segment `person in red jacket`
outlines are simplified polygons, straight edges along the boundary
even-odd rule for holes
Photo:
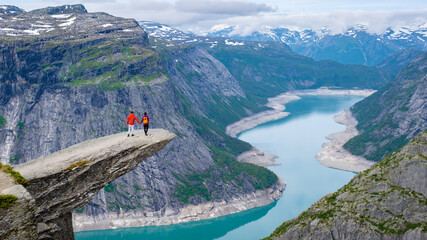
[[[134,128],[135,120],[140,124],[141,124],[140,122],[134,114],[132,110],[131,112],[128,116],[127,118],[128,130],[128,137],[129,137],[131,133],[131,136],[134,136],[133,131],[134,133]]]

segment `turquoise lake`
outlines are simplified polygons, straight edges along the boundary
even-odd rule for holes
[[[282,223],[297,216],[326,194],[333,192],[343,186],[353,177],[354,173],[328,168],[320,165],[314,157],[320,150],[322,143],[328,141],[324,138],[331,133],[343,130],[344,126],[334,122],[332,117],[364,98],[359,96],[303,96],[301,100],[291,102],[286,105],[286,111],[291,113],[288,117],[261,125],[242,133],[238,137],[261,150],[275,154],[279,157],[276,161],[281,166],[274,166],[269,168],[282,178],[287,184],[283,197],[270,205],[249,210],[239,213],[213,219],[181,224],[166,226],[117,229],[113,230],[88,231],[75,233],[75,239],[80,240],[111,240],[115,239],[132,240],[142,239],[147,240],[179,240],[198,239],[244,240],[258,239],[268,236]]]

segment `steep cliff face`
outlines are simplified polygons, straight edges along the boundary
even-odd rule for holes
[[[11,194],[18,197],[18,201],[1,210],[0,224],[2,228],[0,235],[1,239],[65,239],[70,240],[74,239],[72,224],[71,212],[75,209],[82,206],[92,199],[100,189],[116,178],[132,170],[138,164],[164,147],[175,135],[161,129],[154,129],[149,136],[145,136],[142,130],[135,131],[135,137],[129,138],[126,133],[121,133],[87,141],[81,143],[35,160],[15,166],[13,170],[18,171],[29,182],[25,182],[26,188],[20,185],[5,186],[0,188],[0,194]]]
[[[427,197],[427,132],[423,132],[402,148],[367,170],[356,176],[346,185],[335,193],[325,196],[296,218],[282,224],[268,239],[414,239],[427,239],[427,205],[426,201]]]
[[[427,89],[427,53],[423,53],[403,68],[393,82],[382,88],[377,92],[360,102],[354,105],[351,110],[358,122],[357,128],[361,134],[348,141],[343,147],[355,155],[360,155],[370,160],[378,161],[399,148],[405,144],[417,134],[427,129],[427,93],[425,89]]]
[[[0,55],[0,119],[1,161],[16,164],[38,158],[83,141],[127,130],[125,119],[131,109],[140,117],[144,111],[150,115],[150,128],[164,128],[176,134],[177,138],[162,151],[136,167],[134,171],[112,182],[103,189],[92,202],[76,211],[76,223],[86,223],[81,229],[108,228],[111,220],[125,218],[155,216],[157,221],[166,215],[178,215],[181,210],[190,204],[196,205],[209,202],[227,202],[247,196],[260,197],[257,193],[271,189],[269,202],[280,197],[283,186],[272,172],[264,168],[237,162],[234,156],[249,149],[250,145],[225,135],[225,125],[260,108],[257,104],[248,100],[237,82],[222,64],[205,51],[192,47],[169,47],[165,44],[156,48],[149,46],[147,35],[133,20],[118,18],[102,13],[87,13],[78,6],[64,6],[57,9],[51,8],[21,14],[19,24],[7,19],[0,23],[8,32],[2,35]],[[248,205],[221,212],[225,214],[245,209]],[[38,21],[44,26],[34,26],[29,23]],[[90,226],[104,220],[104,225]],[[119,228],[125,226],[114,220]],[[146,224],[160,224],[155,221]]]
[[[30,240],[37,239],[37,229],[35,217],[36,213],[36,206],[34,198],[28,192],[23,186],[18,184],[14,184],[13,186],[2,188],[4,187],[0,187],[0,196],[11,195],[19,199],[12,205],[8,207],[0,207],[0,238],[6,240],[19,239],[26,240]]]

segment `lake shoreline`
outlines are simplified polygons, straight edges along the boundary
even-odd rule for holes
[[[289,102],[301,99],[299,96],[310,95],[338,95],[361,96],[369,96],[376,91],[368,89],[358,90],[344,90],[324,88],[320,88],[318,89],[314,89],[300,90],[290,91],[280,94],[276,97],[268,98],[268,102],[265,106],[272,108],[272,110],[268,110],[244,118],[227,126],[226,131],[227,135],[235,137],[240,133],[247,130],[251,129],[259,125],[272,121],[280,119],[287,117],[291,113],[283,111],[287,108],[284,104],[290,103]]]
[[[227,126],[226,133],[230,136],[235,137],[240,133],[265,123],[287,117],[291,113],[287,112],[283,112],[286,108],[285,104],[302,98],[298,97],[310,95],[314,96],[323,95],[329,95],[368,96],[376,91],[369,89],[355,90],[333,89],[323,87],[318,89],[313,89],[290,91],[281,94],[275,97],[269,99],[266,105],[272,109],[249,116]],[[342,145],[358,133],[355,127],[357,123],[356,119],[351,119],[351,113],[348,109],[349,114],[343,115],[339,119],[335,117],[334,120],[348,127],[352,125],[351,129],[329,135],[327,138],[333,141],[322,144],[322,150],[316,155],[316,159],[324,166],[347,171],[358,172],[362,171],[372,166],[373,162],[367,160],[361,157],[355,156],[343,149]],[[243,162],[250,162],[259,165],[260,162],[264,164],[260,166],[272,166],[277,165],[274,161],[274,157],[267,158],[264,156],[271,156],[272,154],[252,149],[239,155],[237,159]],[[248,156],[251,157],[247,161]]]
[[[230,200],[218,202],[213,201],[197,205],[188,205],[180,209],[166,209],[156,212],[133,211],[117,213],[112,213],[105,219],[94,222],[92,218],[87,218],[87,216],[82,214],[73,214],[73,227],[75,232],[97,230],[115,229],[122,228],[170,225],[203,220],[215,218],[232,214],[259,207],[267,206],[277,200],[281,197],[287,184],[279,177],[278,181],[270,187],[266,189],[258,190],[254,192],[234,197]]]
[[[353,116],[350,110],[346,108],[346,110],[342,112],[334,117],[335,122],[345,125],[347,128],[339,132],[333,133],[325,137],[330,140],[330,142],[324,143],[321,150],[315,157],[321,164],[325,166],[347,171],[358,172],[364,171],[372,166],[375,162],[366,160],[365,158],[358,156],[352,154],[343,148],[343,145],[349,140],[359,134],[356,128],[357,120]]]

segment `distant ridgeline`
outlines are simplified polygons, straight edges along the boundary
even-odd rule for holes
[[[236,26],[220,26],[215,27],[207,35],[211,37],[222,37],[240,40],[266,42],[281,42],[289,45],[293,51],[299,54],[313,58],[315,60],[331,60],[346,64],[360,64],[370,66],[374,66],[380,64],[393,55],[404,49],[415,48],[423,51],[427,51],[427,22],[414,27],[390,27],[383,33],[378,34],[370,32],[368,27],[363,25],[358,25],[350,27],[341,33],[334,34],[328,29],[315,29],[293,30],[282,27],[275,28],[269,27],[246,36],[236,35]]]
[[[357,128],[360,134],[346,143],[344,147],[353,154],[362,156],[370,160],[378,161],[398,149],[411,140],[414,136],[427,129],[427,52],[424,52],[403,69],[400,72],[393,82],[388,84],[377,92],[363,100],[355,104],[351,109],[358,122]]]

